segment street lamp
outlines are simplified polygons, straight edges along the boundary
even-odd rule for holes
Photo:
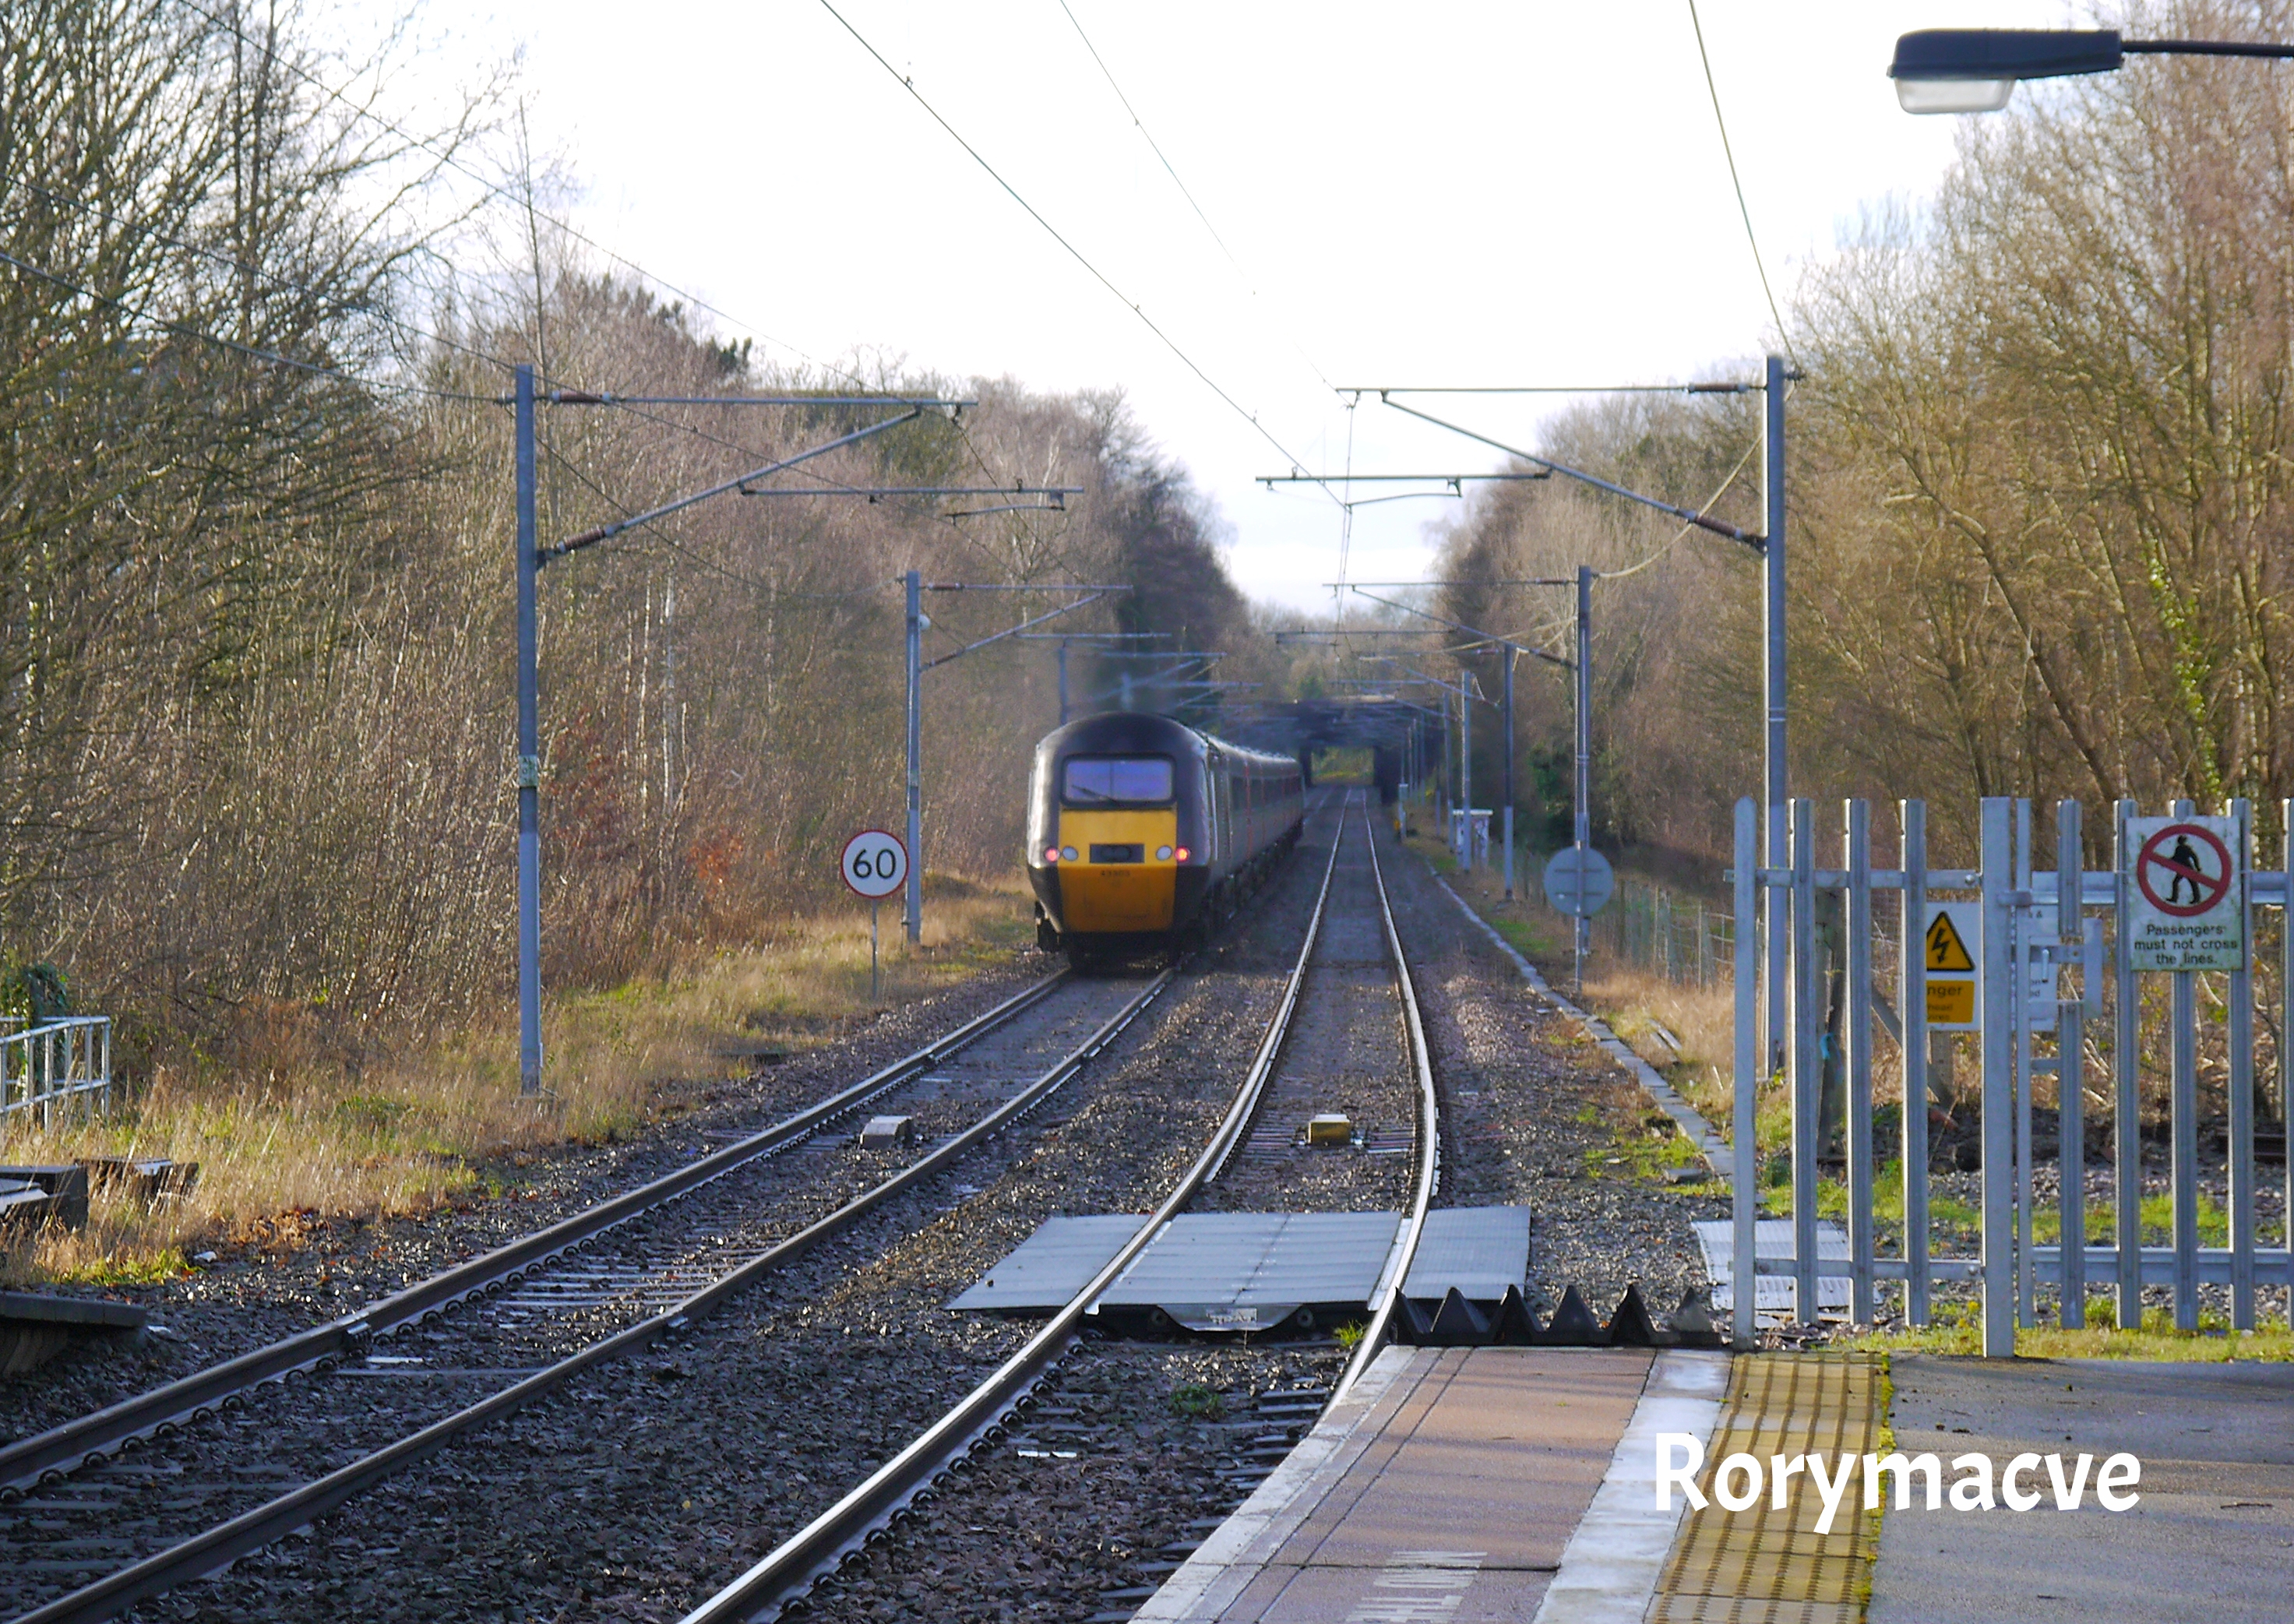
[[[1896,83],[1900,106],[1912,114],[1993,112],[2005,108],[2019,80],[2080,76],[2118,70],[2128,54],[2172,54],[2282,59],[2294,58],[2294,45],[2255,43],[2124,39],[2118,30],[1928,29],[1900,36],[1888,74]]]

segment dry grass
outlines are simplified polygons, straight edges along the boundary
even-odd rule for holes
[[[1618,963],[1607,954],[1590,957],[1581,995],[1573,1000],[1606,1020],[1613,1031],[1659,1071],[1713,1125],[1725,1133],[1730,1115],[1734,1018],[1732,995],[1726,985],[1705,988],[1674,983],[1657,973]],[[1432,827],[1434,820],[1414,812],[1411,848],[1427,857],[1452,886],[1566,995],[1571,992],[1573,970],[1567,922],[1543,903],[1534,858],[1517,861],[1515,900],[1504,898],[1501,872],[1488,867],[1461,874],[1441,840],[1417,832]],[[1678,1051],[1659,1031],[1678,1041]]]
[[[934,879],[921,951],[907,951],[894,908],[886,909],[882,996],[870,1000],[867,917],[857,909],[789,922],[772,941],[671,974],[549,999],[544,1015],[549,1095],[539,1103],[519,1100],[514,1025],[457,1033],[354,1074],[289,1054],[256,1070],[163,1071],[139,1100],[106,1121],[42,1132],[20,1127],[0,1144],[0,1160],[45,1164],[114,1154],[199,1162],[200,1180],[190,1199],[151,1210],[98,1195],[84,1232],[50,1233],[0,1259],[0,1280],[122,1283],[166,1278],[202,1239],[289,1245],[316,1218],[418,1213],[503,1192],[485,1166],[565,1142],[604,1143],[629,1135],[695,1087],[741,1076],[761,1048],[793,1052],[829,1041],[875,1010],[898,1007],[945,987],[1032,939],[1018,881],[987,885]]]

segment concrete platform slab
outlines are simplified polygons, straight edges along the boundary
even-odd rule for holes
[[[1538,1615],[1599,1493],[1628,1506],[1633,1489],[1619,1468],[1620,1445],[1650,1394],[1653,1368],[1673,1372],[1701,1358],[1713,1368],[1703,1379],[1717,1399],[1722,1359],[1628,1349],[1387,1350],[1344,1403],[1335,1405],[1284,1463],[1137,1613],[1143,1624],[1314,1624],[1354,1620],[1523,1620]],[[1653,1534],[1633,1618],[1645,1604],[1671,1535],[1670,1522]],[[1647,1462],[1635,1455],[1640,1501],[1649,1500]],[[1585,1574],[1615,1554],[1585,1549]],[[1669,1410],[1662,1425],[1694,1420]]]
[[[2280,1623],[2294,1616],[2294,1367],[2280,1364],[2164,1364],[2095,1360],[1985,1360],[1899,1356],[1892,1361],[1896,1447],[1907,1452],[1984,1453],[2002,1466],[2017,1453],[2062,1454],[2073,1472],[2077,1454],[2133,1453],[2143,1464],[2137,1507],[2117,1514],[2096,1506],[2091,1487],[2076,1511],[2057,1511],[2045,1470],[2036,1475],[2046,1498],[2031,1512],[1926,1510],[1924,1504],[1885,1512],[1868,1615],[1872,1624],[1983,1624],[2000,1619],[2148,1624],[2203,1617],[2210,1624]]]

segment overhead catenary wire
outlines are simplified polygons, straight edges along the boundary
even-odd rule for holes
[[[270,286],[316,299],[327,296],[306,285],[232,255],[172,236],[142,221],[118,215],[27,180],[16,179],[8,183],[14,188],[78,212],[240,274],[251,274]],[[485,351],[422,327],[384,307],[360,305],[359,312],[408,336],[457,352],[508,372],[514,365]]]
[[[824,10],[890,75],[941,129],[1032,219],[1105,290],[1123,304],[1175,358],[1222,402],[1295,467],[1302,466],[1300,459],[1259,421],[1258,417],[1220,384],[1151,316],[1056,227],[960,133],[914,85],[912,77],[902,73],[828,0],[818,0]]]
[[[1220,233],[1159,142],[1155,140],[1067,0],[1059,0],[1061,7],[1134,126],[1244,286],[1254,302],[1261,299],[1255,282]],[[1332,387],[1330,381],[1297,338],[1286,330],[1286,339],[1307,368],[1325,387]]]
[[[1649,567],[1667,555],[1683,539],[1700,526],[1692,522],[1682,524],[1671,538],[1641,560],[1623,568],[1598,572],[1597,578],[1604,580],[1624,579]],[[1756,440],[1704,503],[1696,510],[1700,516],[1707,516],[1741,475],[1761,448],[1761,443]]]
[[[1758,244],[1729,134],[1695,0],[1687,2],[1724,153],[1762,291],[1780,340],[1797,371],[1800,363],[1772,291],[1764,259]]]
[[[366,389],[469,403],[496,404],[493,396],[373,378],[223,337],[137,305],[117,295],[108,295],[0,249],[0,263],[87,299],[110,307],[181,337],[210,345],[251,359]]]
[[[267,40],[249,36],[234,20],[191,0],[173,1],[240,41],[356,118],[374,125],[473,182],[492,198],[525,211],[529,204],[501,184],[484,176],[454,156],[351,98],[297,63],[281,56]],[[580,231],[567,221],[537,209],[533,214],[554,229],[693,306],[786,352],[812,367],[865,386],[865,381],[850,370],[821,361],[793,345],[682,288]]]

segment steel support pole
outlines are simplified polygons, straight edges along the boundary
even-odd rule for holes
[[[539,567],[534,377],[530,364],[516,368],[516,557],[517,722],[516,777],[518,808],[517,868],[520,1093],[525,1096],[540,1095],[543,1066],[540,983],[540,899],[537,572]]]
[[[1471,769],[1471,676],[1468,671],[1460,686],[1460,788],[1464,808],[1461,823],[1462,868],[1469,873],[1474,868],[1474,828]]]
[[[1785,363],[1781,356],[1766,357],[1764,434],[1763,659],[1765,790],[1764,824],[1769,867],[1783,869],[1790,865],[1786,717],[1786,612],[1785,464]],[[1779,1067],[1789,1019],[1786,926],[1772,916],[1768,919],[1767,965],[1769,984],[1766,1002],[1769,1065]],[[1770,902],[1787,893],[1769,892]]]
[[[1511,901],[1515,898],[1514,822],[1515,818],[1515,730],[1514,702],[1516,650],[1509,645],[1500,646],[1504,664],[1503,686],[1503,725],[1505,732],[1502,826],[1503,857],[1502,865],[1505,900]]]
[[[921,845],[921,640],[923,627],[920,571],[911,569],[905,575],[906,602],[905,655],[906,670],[906,793],[907,821],[908,866],[905,897],[906,931],[910,945],[921,943],[923,854]]]
[[[1578,851],[1579,875],[1585,873],[1585,853],[1590,845],[1590,807],[1591,670],[1590,589],[1594,572],[1590,566],[1581,564],[1578,568],[1574,675],[1574,769],[1573,792],[1573,840]],[[1590,943],[1590,918],[1579,915],[1573,923],[1577,986],[1582,993],[1582,965]]]

